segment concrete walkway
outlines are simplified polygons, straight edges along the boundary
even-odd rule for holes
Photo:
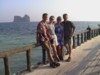
[[[100,35],[86,42],[80,46],[75,49],[74,48],[72,54],[72,58],[71,62],[67,62],[63,61],[59,63],[61,63],[61,66],[56,68],[51,68],[47,65],[42,65],[38,67],[39,68],[33,70],[33,72],[26,72],[22,75],[100,75]],[[67,56],[65,56],[64,59],[67,59]]]

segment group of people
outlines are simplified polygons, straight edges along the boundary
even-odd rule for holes
[[[60,65],[59,61],[63,61],[64,60],[63,57],[63,46],[65,46],[67,50],[66,55],[69,55],[67,59],[64,61],[70,62],[71,60],[71,49],[72,51],[71,42],[71,38],[74,33],[75,29],[75,27],[71,21],[68,21],[68,16],[67,14],[63,14],[63,18],[64,20],[63,22],[60,16],[57,17],[57,23],[54,22],[54,18],[55,18],[54,16],[50,16],[49,21],[47,24],[48,14],[46,13],[45,12],[42,16],[42,21],[40,21],[37,27],[37,43],[41,45],[42,47],[43,48],[47,51],[48,57],[50,61],[50,67],[54,67],[53,68],[60,66]],[[52,55],[51,51],[51,47],[54,53],[54,55]]]

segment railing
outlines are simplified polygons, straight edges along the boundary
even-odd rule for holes
[[[27,70],[31,72],[32,70],[32,64],[31,60],[32,60],[31,56],[31,52],[33,48],[39,47],[39,45],[35,44],[27,46],[24,47],[11,50],[5,52],[1,52],[0,54],[0,58],[3,58],[4,62],[5,71],[5,75],[11,75],[11,71],[9,61],[9,57],[17,53],[26,52],[27,67]],[[73,48],[75,48],[88,40],[91,40],[89,39],[96,37],[94,36],[100,35],[100,28],[96,28],[98,29],[86,30],[82,32],[78,33],[77,33],[73,35]],[[42,55],[43,53],[42,59],[42,61],[45,65],[46,61],[46,54],[44,49],[42,47]]]
[[[4,62],[5,70],[5,75],[11,75],[11,71],[9,63],[9,58],[10,56],[15,54],[18,53],[22,52],[26,52],[26,56],[27,64],[27,70],[31,72],[32,70],[31,56],[31,52],[32,48],[35,48],[39,46],[36,44],[32,45],[31,45],[20,48],[15,49],[4,52],[0,53],[0,58],[3,58]]]
[[[76,48],[77,46],[81,46],[80,45],[88,40],[89,40],[97,36],[98,35],[100,35],[100,28],[95,28],[97,29],[87,30],[86,30],[82,32],[77,33],[73,35],[73,48]]]

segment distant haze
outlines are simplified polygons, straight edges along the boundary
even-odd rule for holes
[[[19,16],[23,17],[26,14],[30,16],[31,21],[37,21],[41,20],[41,17],[44,12],[45,12],[49,14],[50,17],[50,15],[54,15],[56,19],[57,16],[61,16],[64,14],[62,13],[67,13],[69,17],[69,20],[78,21],[100,21],[100,0],[0,0],[0,22],[12,22],[14,18],[14,16]]]

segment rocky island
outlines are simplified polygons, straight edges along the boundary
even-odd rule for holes
[[[25,17],[18,16],[14,16],[14,22],[30,22],[30,17],[27,15],[23,16]]]

